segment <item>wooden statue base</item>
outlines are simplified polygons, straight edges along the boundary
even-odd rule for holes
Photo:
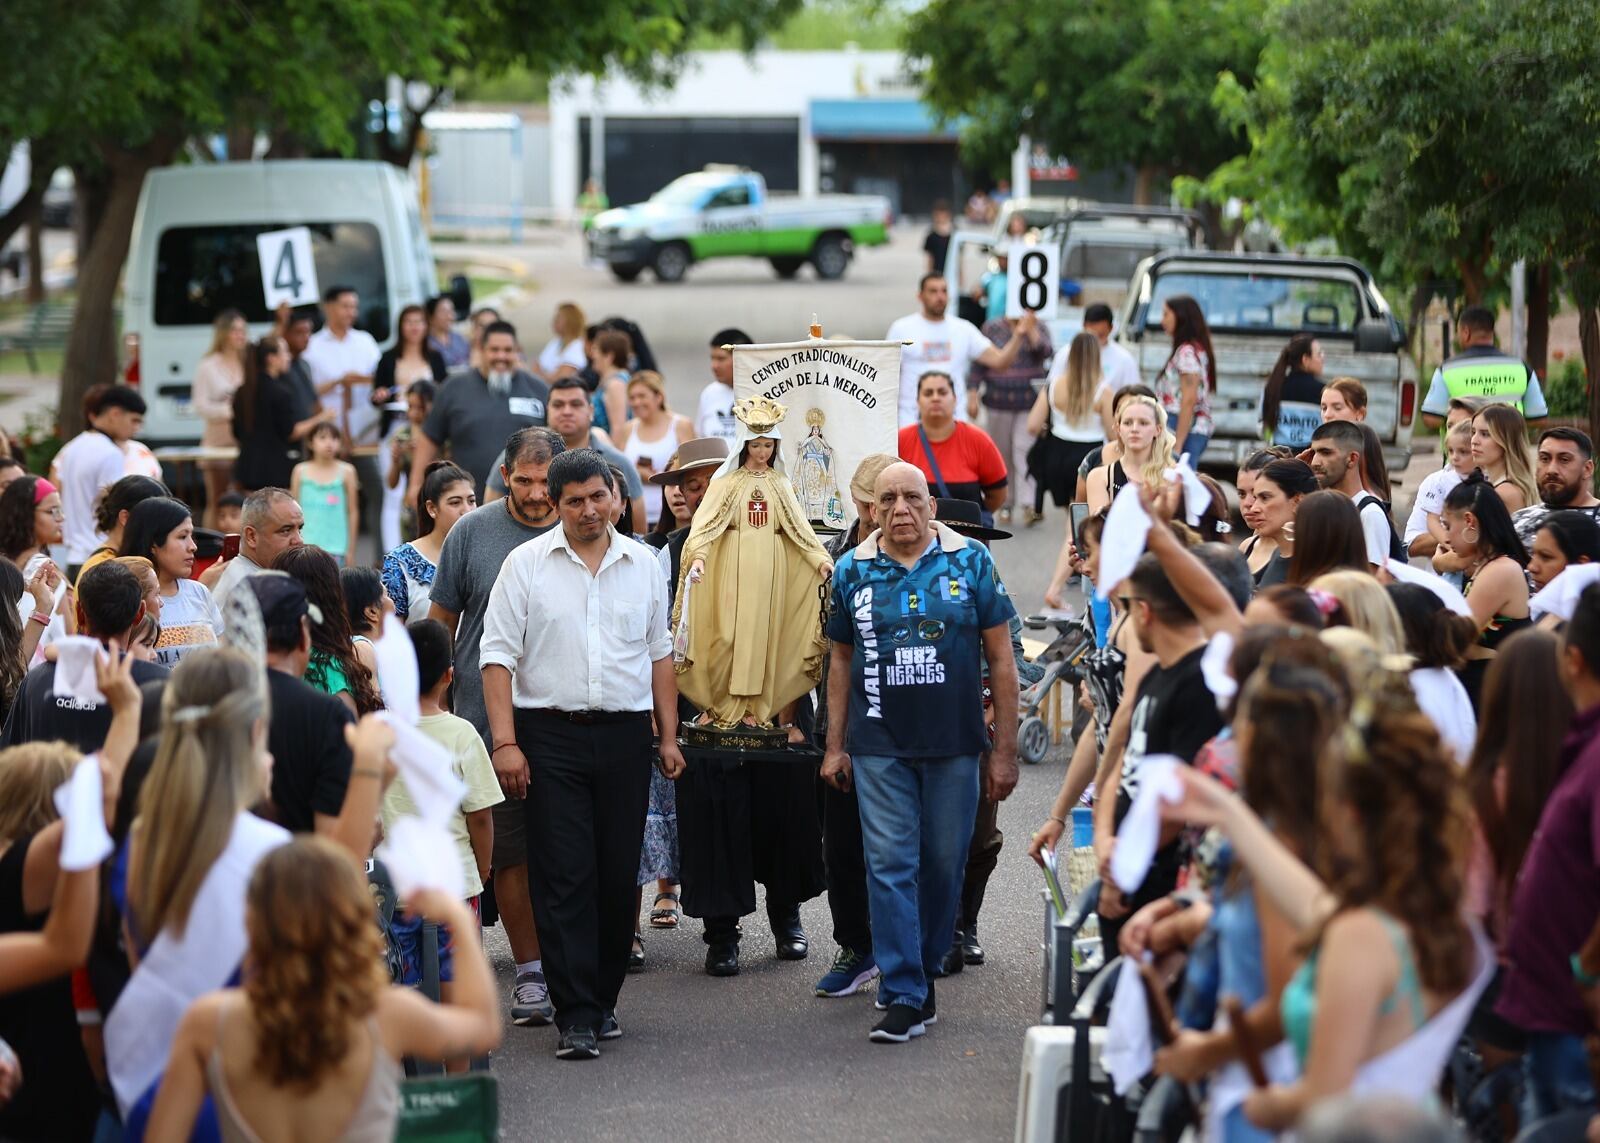
[[[708,750],[782,750],[788,746],[787,731],[783,728],[740,725],[726,728],[707,723],[680,724],[680,738],[684,745]]]

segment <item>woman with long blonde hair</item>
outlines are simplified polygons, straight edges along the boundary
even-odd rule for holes
[[[661,486],[651,482],[651,476],[666,470],[679,445],[695,436],[692,423],[684,416],[669,409],[662,377],[652,370],[640,370],[632,375],[627,384],[626,395],[633,418],[616,427],[612,441],[636,467],[644,489],[645,524],[653,527],[661,515],[663,502]]]
[[[209,349],[196,366],[192,383],[193,409],[205,421],[200,445],[210,448],[232,448],[237,444],[233,429],[233,395],[244,383],[249,337],[248,323],[239,310],[229,308],[219,313],[213,323],[213,335]],[[215,527],[215,506],[219,497],[226,491],[232,474],[233,460],[203,460],[200,465],[205,477],[206,504],[202,520],[206,527]]]
[[[553,337],[542,349],[537,360],[540,374],[549,382],[581,372],[588,364],[585,348],[586,319],[582,310],[576,303],[564,302],[557,306],[552,322]]]
[[[1079,467],[1093,450],[1115,434],[1112,404],[1115,397],[1101,370],[1099,341],[1092,333],[1080,333],[1052,364],[1052,376],[1038,396],[1028,419],[1028,431],[1041,439],[1032,466],[1036,480],[1034,513],[1042,512],[1044,492],[1048,489],[1058,509],[1072,503]]]
[[[462,902],[431,888],[410,895],[406,908],[450,928],[456,942],[453,999],[435,1005],[413,989],[389,984],[384,967],[384,946],[365,881],[345,851],[315,836],[299,838],[262,858],[250,879],[244,910],[249,944],[242,987],[210,992],[190,1006],[179,1027],[146,1137],[152,1140],[188,1140],[206,1094],[212,1095],[223,1138],[298,1143],[389,1141],[398,1119],[402,1058],[455,1059],[485,1054],[500,1043],[500,1019],[475,917]]]
[[[1497,403],[1485,406],[1473,416],[1472,456],[1474,461],[1511,513],[1540,502],[1527,441],[1527,427],[1523,416],[1511,406]]]
[[[1317,577],[1308,585],[1311,590],[1326,592],[1339,602],[1338,616],[1349,626],[1367,635],[1374,642],[1381,656],[1403,656],[1407,654],[1406,636],[1398,611],[1383,585],[1366,571],[1345,569],[1328,572]]]
[[[1174,462],[1174,436],[1167,426],[1167,418],[1158,400],[1140,395],[1132,395],[1122,401],[1117,412],[1116,433],[1121,449],[1119,458],[1092,471],[1087,480],[1087,501],[1091,516],[1105,510],[1124,485],[1160,482],[1165,472]]]

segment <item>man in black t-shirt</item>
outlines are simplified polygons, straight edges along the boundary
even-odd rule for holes
[[[1223,720],[1203,678],[1200,664],[1207,636],[1196,617],[1170,583],[1156,555],[1148,553],[1140,557],[1131,575],[1118,588],[1141,649],[1156,656],[1157,664],[1145,674],[1134,697],[1127,741],[1120,760],[1103,767],[1097,790],[1117,789],[1116,799],[1100,798],[1095,807],[1096,848],[1105,867],[1116,832],[1137,794],[1146,757],[1169,754],[1191,763],[1199,749],[1222,729]],[[1127,899],[1106,879],[1101,894],[1101,933],[1105,947],[1115,955],[1117,933],[1126,917],[1148,902],[1169,893],[1175,886],[1181,858],[1178,838],[1180,825],[1164,825],[1161,843],[1141,889]]]
[[[937,200],[931,207],[931,228],[922,245],[926,260],[923,273],[944,273],[952,231],[952,217],[949,205],[945,200]]]
[[[113,718],[110,706],[54,694],[56,663],[47,661],[29,671],[18,688],[0,736],[0,748],[35,741],[63,740],[85,754],[101,749]],[[79,580],[79,603],[85,619],[84,634],[107,644],[115,640],[122,648],[130,645],[130,632],[144,616],[143,590],[132,570],[112,560],[92,567]],[[157,664],[135,660],[131,673],[136,684],[165,680],[170,672]]]
[[[286,575],[269,571],[252,575],[243,582],[255,593],[266,634],[270,720],[267,746],[273,758],[270,794],[272,818],[293,833],[332,833],[342,810],[353,757],[345,738],[345,726],[354,720],[345,704],[301,681],[311,650],[311,623],[322,623],[320,610],[308,602],[302,583]]]

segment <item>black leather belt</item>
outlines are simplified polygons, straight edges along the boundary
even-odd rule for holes
[[[552,708],[530,708],[530,713],[554,718],[580,725],[620,724],[651,720],[650,711],[620,711],[592,710],[570,711]]]

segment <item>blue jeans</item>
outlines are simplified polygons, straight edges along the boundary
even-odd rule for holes
[[[1174,453],[1174,461],[1186,453],[1190,455],[1191,466],[1198,471],[1201,458],[1210,441],[1210,436],[1197,433],[1192,428],[1185,439],[1176,445]],[[1169,414],[1168,428],[1175,433],[1178,421],[1177,416]]]
[[[1597,1099],[1590,1071],[1583,1036],[1548,1032],[1528,1032],[1523,1066],[1525,1083],[1522,1122],[1524,1129],[1539,1120],[1567,1110],[1595,1108]]]
[[[853,774],[859,802],[874,954],[882,973],[878,996],[886,1004],[901,1003],[921,1007],[927,1000],[928,984],[951,947],[964,871],[979,799],[979,755],[973,754],[932,758],[901,759],[866,755],[853,756]]]

